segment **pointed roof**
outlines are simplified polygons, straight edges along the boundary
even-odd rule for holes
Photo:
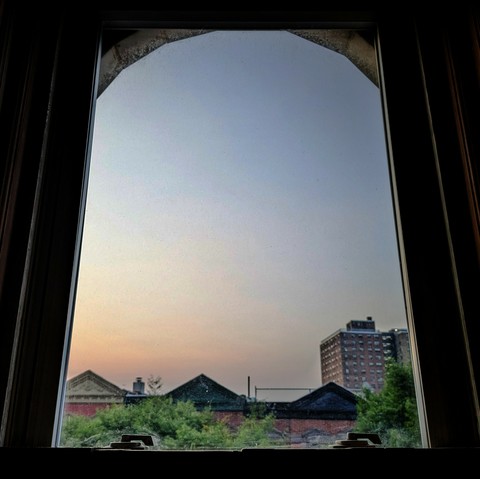
[[[353,407],[355,407],[358,400],[357,396],[347,389],[333,382],[329,382],[308,394],[292,402],[291,405],[297,409],[309,409],[314,408],[335,411],[342,410],[349,410]]]
[[[66,401],[69,402],[91,401],[94,399],[96,403],[101,400],[110,401],[115,399],[119,399],[124,397],[127,391],[117,386],[90,370],[87,370],[68,380],[66,386]]]
[[[288,404],[283,404],[278,408],[274,408],[278,417],[305,418],[330,419],[342,419],[355,420],[357,415],[356,408],[358,397],[350,391],[343,387],[333,382],[329,382],[308,394]]]
[[[202,409],[208,407],[215,411],[236,411],[243,410],[245,403],[245,397],[237,394],[221,385],[204,374],[201,374],[166,394],[166,396],[172,397],[176,401],[190,401],[194,403],[196,407]]]

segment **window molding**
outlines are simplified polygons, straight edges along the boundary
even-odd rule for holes
[[[166,44],[199,35],[213,32],[216,30],[198,29],[192,29],[172,30],[161,28],[130,31],[113,30],[114,41],[108,42],[103,36],[102,57],[97,94],[99,96],[123,70],[157,49]],[[344,56],[348,59],[378,87],[378,83],[376,59],[373,42],[371,43],[357,31],[353,30],[338,29],[318,30],[314,32],[310,30],[293,30],[286,31],[336,52]]]
[[[473,246],[472,218],[468,213],[468,203],[465,198],[465,180],[462,173],[459,144],[453,140],[456,113],[452,109],[452,84],[447,81],[446,65],[451,59],[444,48],[447,37],[456,42],[459,29],[468,16],[462,14],[446,17],[440,15],[433,23],[431,17],[417,16],[412,26],[410,45],[396,43],[393,30],[383,31],[383,40],[391,50],[383,59],[383,69],[388,71],[386,85],[390,130],[401,132],[400,122],[408,118],[409,128],[396,138],[391,138],[397,209],[400,215],[404,273],[407,295],[409,329],[413,332],[413,350],[417,364],[417,381],[423,394],[427,443],[431,447],[467,446],[479,443],[478,383],[474,379],[478,372],[478,363],[471,361],[478,348],[473,329],[468,330],[466,326],[477,322],[479,303],[472,294],[479,286],[479,263],[475,259],[478,253]],[[417,51],[417,65],[410,63],[408,71],[402,71],[402,54],[408,47],[411,59]],[[388,75],[395,77],[397,89],[388,91]]]

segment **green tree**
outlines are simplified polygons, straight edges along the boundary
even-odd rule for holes
[[[100,422],[97,418],[93,418],[77,415],[72,415],[64,418],[62,429],[61,446],[68,447],[82,447],[97,446],[97,441],[101,445],[106,444],[115,440],[118,440],[118,436],[113,436],[110,442],[107,438],[101,438],[98,436],[102,435],[102,430]]]
[[[386,366],[385,383],[383,388],[378,394],[364,388],[364,397],[360,399],[357,405],[357,419],[355,432],[369,432],[379,434],[383,444],[389,447],[421,447],[421,441],[412,368],[410,364],[401,364],[390,360]]]
[[[270,437],[270,433],[274,430],[274,418],[271,414],[260,417],[253,415],[246,418],[239,427],[233,439],[233,447],[238,448],[268,447],[274,445],[279,445],[283,442],[276,441]]]
[[[134,405],[125,406],[117,405],[98,411],[94,417],[68,416],[64,420],[60,445],[68,447],[106,447],[112,442],[120,440],[122,434],[147,434],[152,435],[158,449],[207,449],[253,447],[274,445],[275,441],[271,440],[269,435],[273,428],[273,417],[268,415],[261,417],[252,414],[234,431],[223,421],[216,419],[211,410],[197,411],[192,402],[174,402],[171,398],[163,396],[154,396]]]

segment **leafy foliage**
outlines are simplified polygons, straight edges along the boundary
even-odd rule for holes
[[[274,417],[270,415],[267,415],[261,418],[251,415],[245,419],[243,423],[239,427],[233,439],[233,447],[242,448],[247,447],[251,448],[256,447],[267,447],[273,445],[273,441],[268,434],[274,430]]]
[[[368,389],[364,389],[364,397],[360,399],[357,405],[357,420],[355,432],[370,432],[379,434],[383,444],[389,447],[421,447],[421,441],[412,369],[410,364],[404,365],[392,361],[386,365],[385,384],[383,389],[378,393],[374,393]]]
[[[223,421],[216,419],[211,410],[197,411],[192,402],[174,402],[171,398],[163,396],[153,396],[137,404],[127,406],[115,405],[107,409],[99,410],[94,417],[76,416],[69,416],[64,419],[61,441],[61,445],[67,447],[106,447],[112,442],[120,440],[122,434],[152,434],[157,449],[215,449],[274,446],[276,442],[269,436],[273,430],[274,420],[273,416],[266,414],[252,414],[234,431]]]

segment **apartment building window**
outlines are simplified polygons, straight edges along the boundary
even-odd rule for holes
[[[461,201],[453,202],[451,193],[460,180],[452,174],[460,163],[457,156],[448,154],[445,137],[437,135],[437,152],[435,157],[430,139],[437,133],[438,124],[426,122],[426,109],[432,107],[431,116],[440,122],[445,121],[447,113],[440,113],[446,96],[440,94],[444,83],[438,81],[425,101],[424,80],[429,86],[439,58],[421,54],[436,49],[438,39],[425,34],[438,27],[436,22],[424,22],[420,19],[414,36],[412,25],[407,22],[400,30],[393,24],[380,31],[383,96],[388,108],[387,126],[392,156],[394,195],[402,220],[398,225],[402,237],[401,246],[409,308],[416,310],[409,320],[424,325],[416,330],[412,351],[414,360],[422,362],[423,388],[427,409],[435,402],[429,417],[429,445],[478,444],[478,434],[474,430],[475,420],[466,419],[474,408],[461,407],[452,412],[448,404],[455,402],[436,370],[445,375],[445,369],[429,363],[428,356],[438,359],[448,372],[457,371],[459,376],[456,398],[468,406],[472,400],[472,384],[466,379],[468,367],[475,375],[477,370],[463,356],[465,342],[458,330],[470,332],[472,312],[476,307],[462,281],[457,282],[458,291],[451,286],[452,269],[461,280],[468,261],[459,255],[453,269],[450,254],[443,248],[447,237],[452,236],[449,250],[458,251],[457,222],[447,232],[442,211],[466,226],[469,220],[452,212],[464,212]],[[22,319],[22,328],[13,327],[2,335],[2,351],[16,355],[14,361],[2,370],[2,397],[5,401],[2,440],[4,444],[26,443],[46,446],[52,434],[52,408],[57,396],[56,385],[62,378],[60,363],[63,358],[58,345],[66,325],[67,305],[71,289],[69,282],[73,263],[76,223],[79,207],[79,191],[83,180],[84,142],[88,135],[85,125],[90,114],[89,82],[95,65],[91,51],[97,41],[89,29],[81,50],[71,45],[81,83],[74,96],[67,86],[67,78],[75,68],[63,49],[58,50],[57,83],[44,82],[52,92],[49,129],[43,128],[46,115],[32,118],[32,129],[48,140],[42,148],[45,168],[35,203],[38,215],[33,217],[27,203],[36,195],[25,196],[19,221],[26,233],[17,237],[8,229],[4,230],[9,240],[21,238],[5,254],[8,261],[2,263],[2,280],[7,281],[14,294],[2,297],[2,318],[9,324],[17,325],[17,318]],[[23,238],[28,238],[29,230],[35,238],[27,249],[34,261],[18,276],[26,279],[22,290],[22,281],[5,266],[25,257]],[[453,344],[449,365],[441,357],[441,344],[449,339]],[[35,164],[30,163],[20,178],[28,177],[30,186],[36,184]],[[461,323],[453,296],[466,302],[465,324]],[[78,34],[79,30],[65,28],[61,40],[63,47]],[[446,54],[455,60],[453,70],[459,60],[454,54],[457,40],[447,28],[452,44]],[[8,136],[22,141],[18,124],[11,123]],[[441,324],[434,340],[426,339],[426,331]],[[406,132],[403,113],[408,112],[411,120]],[[122,20],[135,21],[143,14],[137,12],[133,17],[124,16]],[[29,144],[33,159],[38,140]],[[22,333],[15,338],[16,351],[12,350],[14,330]],[[440,185],[436,174],[442,171],[445,184]],[[39,76],[49,71],[51,64],[45,63],[43,73],[38,68]],[[424,238],[436,237],[435,244],[425,244]],[[470,140],[468,127],[462,124],[460,128]],[[35,405],[20,399],[35,396]],[[67,139],[70,146],[68,153],[62,146]],[[477,345],[475,336],[470,336],[471,345]],[[442,161],[444,157],[454,158],[450,163]],[[9,197],[19,192],[13,187]],[[424,77],[418,75],[422,65]],[[411,144],[418,145],[412,153]],[[437,194],[440,189],[446,196]]]

